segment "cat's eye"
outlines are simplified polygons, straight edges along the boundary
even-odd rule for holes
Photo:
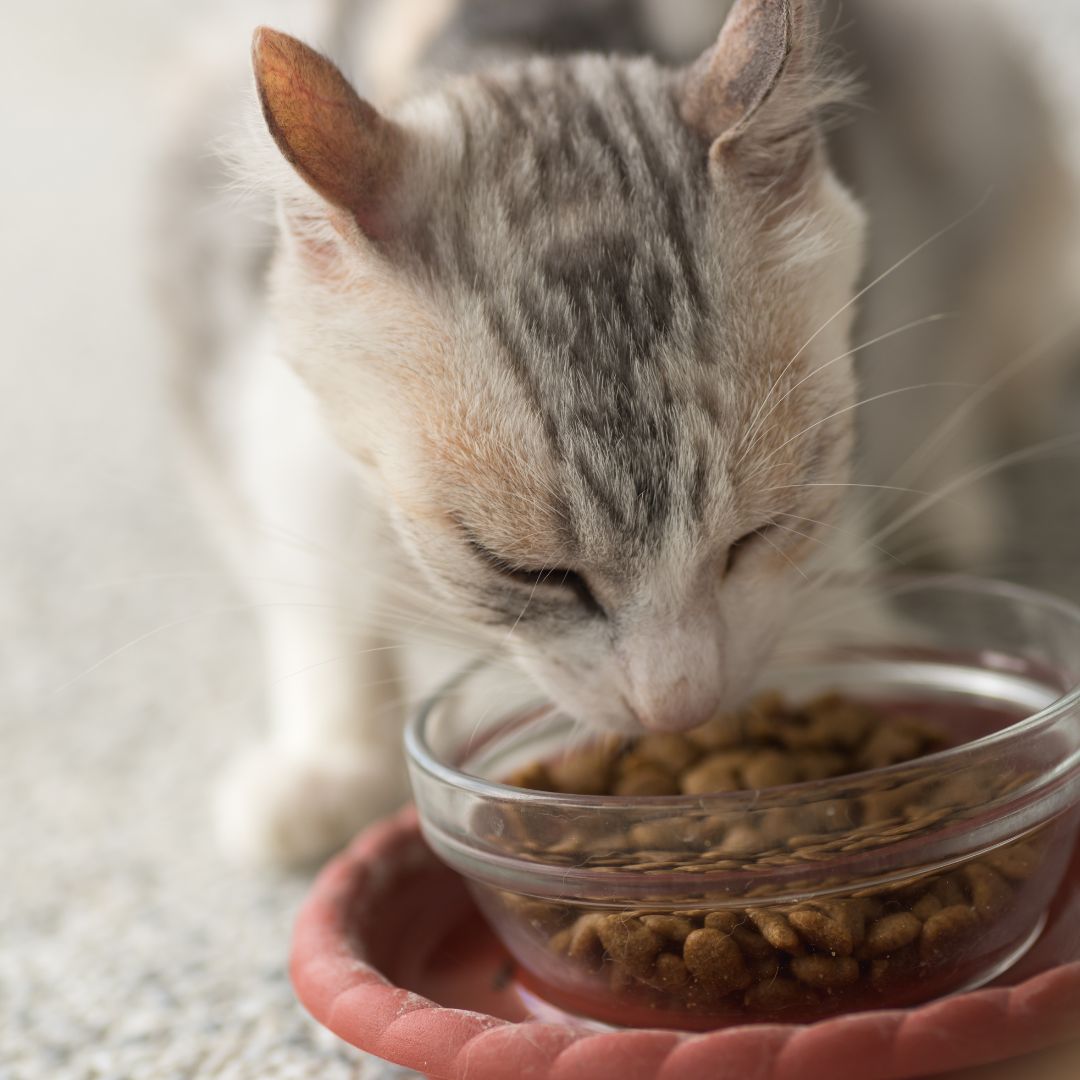
[[[535,590],[543,588],[563,588],[573,593],[585,609],[592,613],[603,615],[604,611],[584,577],[577,571],[561,568],[530,569],[519,566],[490,550],[470,535],[468,541],[471,548],[487,565],[503,577]]]
[[[728,550],[724,574],[729,575],[734,569],[742,555],[765,536],[776,529],[775,524],[769,523],[746,534],[733,543]]]

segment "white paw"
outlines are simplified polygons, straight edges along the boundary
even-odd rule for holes
[[[252,749],[236,760],[222,778],[216,797],[216,823],[220,846],[230,859],[247,864],[293,866],[307,864],[337,851],[365,826],[403,803],[407,797],[407,784],[400,756],[373,752],[328,753],[319,757],[303,757],[269,743]]]

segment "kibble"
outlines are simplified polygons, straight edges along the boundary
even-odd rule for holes
[[[712,910],[584,912],[570,904],[501,894],[516,921],[545,940],[552,952],[590,976],[605,980],[611,993],[699,1013],[744,1011],[756,1017],[813,1018],[846,1002],[887,1001],[889,992],[961,965],[981,931],[1017,907],[1017,891],[1036,873],[1044,850],[1038,838],[1029,836],[948,871],[927,873],[898,883],[857,888],[842,896],[843,880],[824,882],[835,895],[802,903],[770,904],[770,882],[747,885],[744,906]],[[1015,776],[988,772],[937,779],[903,778],[889,787],[800,807],[771,806],[733,816],[703,802],[699,809],[637,822],[624,832],[529,813],[519,804],[506,810],[493,836],[542,861],[603,871],[685,875],[689,902],[697,874],[797,868],[883,847],[926,833],[942,822],[973,817],[987,800],[1007,791]],[[577,794],[646,797],[766,790],[906,762],[946,746],[941,733],[917,719],[892,716],[832,694],[795,710],[771,694],[734,717],[720,718],[691,734],[651,734],[622,747],[610,741],[519,770],[508,781],[520,787]]]
[[[792,911],[787,916],[789,924],[797,931],[800,938],[809,946],[836,957],[850,957],[855,950],[856,938],[853,919],[839,918],[817,910],[809,909]]]
[[[750,911],[749,917],[765,941],[775,949],[794,955],[804,951],[801,940],[788,921],[782,914],[766,911]]]
[[[924,960],[941,961],[953,957],[969,936],[978,928],[979,922],[977,914],[971,907],[963,905],[956,905],[946,908],[934,915],[923,925],[920,944],[920,951]]]
[[[612,793],[618,796],[629,797],[650,797],[679,794],[680,788],[673,774],[661,765],[645,760],[622,773],[614,785]]]
[[[918,940],[923,929],[922,921],[912,912],[901,912],[876,920],[869,928],[863,948],[867,956],[876,959],[895,953]]]
[[[598,930],[602,917],[595,914],[588,914],[581,917],[570,931],[567,941],[567,955],[590,969],[598,968],[603,960],[604,948]]]
[[[690,919],[673,915],[652,915],[642,916],[642,924],[665,940],[679,944],[684,943],[689,935],[694,931],[694,924]]]
[[[691,767],[700,755],[699,749],[685,737],[676,734],[664,733],[654,733],[643,737],[637,741],[635,750],[638,755],[661,766],[674,776],[682,773]]]
[[[607,746],[588,747],[559,757],[547,766],[548,777],[555,791],[585,795],[599,795],[609,793],[614,757]],[[519,781],[521,775],[515,775],[514,780]]]
[[[686,990],[690,982],[690,977],[686,962],[680,957],[671,953],[664,953],[657,958],[652,982],[657,988],[672,994],[680,994]]]
[[[925,922],[932,916],[942,910],[943,906],[940,900],[931,893],[927,893],[914,902],[911,909],[911,913],[920,920]]]
[[[602,918],[598,923],[597,932],[607,954],[634,974],[647,974],[664,945],[661,937],[638,919],[630,915],[620,914]]]
[[[753,980],[740,948],[732,938],[718,930],[703,928],[692,932],[685,941],[683,955],[687,969],[699,981],[714,988],[720,994],[747,989]]]
[[[683,793],[691,795],[719,793],[719,792],[740,790],[743,786],[737,771],[731,764],[727,754],[718,754],[709,758],[683,775],[680,786]]]
[[[965,867],[962,872],[970,888],[972,906],[977,914],[981,916],[994,917],[1002,913],[1010,904],[1013,894],[1012,889],[1000,874],[991,867],[976,862]]]

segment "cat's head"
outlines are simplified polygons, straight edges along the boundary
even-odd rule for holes
[[[836,95],[816,59],[810,20],[799,0],[739,0],[716,46],[687,70],[669,71],[648,60],[590,56],[530,60],[455,80],[384,115],[359,98],[331,63],[292,39],[266,30],[256,36],[255,64],[263,116],[291,169],[277,181],[283,239],[272,288],[280,347],[313,389],[337,438],[371,474],[407,547],[444,600],[502,637],[557,701],[587,722],[621,730],[686,728],[740,697],[787,620],[833,517],[851,456],[850,304],[861,260],[863,215],[829,170],[818,126],[820,107]]]

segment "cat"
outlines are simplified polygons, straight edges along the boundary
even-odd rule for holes
[[[883,438],[855,441],[860,398],[893,394],[870,367],[856,378],[856,346],[954,302],[962,288],[979,312],[1023,247],[1027,266],[1054,266],[1053,207],[1066,200],[1044,107],[993,34],[961,24],[981,44],[968,76],[983,88],[1008,69],[1026,142],[1020,161],[953,109],[948,55],[909,69],[893,28],[936,36],[942,16],[931,3],[852,2],[842,13],[807,0],[530,0],[373,0],[328,5],[305,36],[328,41],[342,68],[295,37],[262,27],[254,36],[253,63],[260,113],[255,137],[235,152],[254,204],[240,213],[212,159],[191,150],[219,136],[235,114],[211,83],[169,161],[159,284],[177,344],[176,395],[195,486],[253,599],[265,648],[269,736],[228,769],[216,807],[223,845],[236,858],[297,863],[323,855],[407,796],[399,743],[402,714],[451,655],[498,646],[566,710],[594,727],[621,732],[685,730],[741,700],[779,639],[823,598],[830,573],[870,566],[873,528],[849,512],[859,464],[927,424],[895,404],[875,416]],[[942,189],[964,217],[991,179],[1011,181],[990,228],[955,225],[896,291],[862,289],[944,224]],[[894,346],[904,383],[947,381],[933,358],[956,354],[958,368],[983,379],[1004,362],[948,337],[937,349]],[[1044,318],[1045,290],[1029,289],[995,317],[1013,344]],[[993,511],[977,499],[960,510],[979,538],[993,532]],[[863,95],[877,111],[843,110],[837,106]],[[942,115],[911,117],[925,97]]]

